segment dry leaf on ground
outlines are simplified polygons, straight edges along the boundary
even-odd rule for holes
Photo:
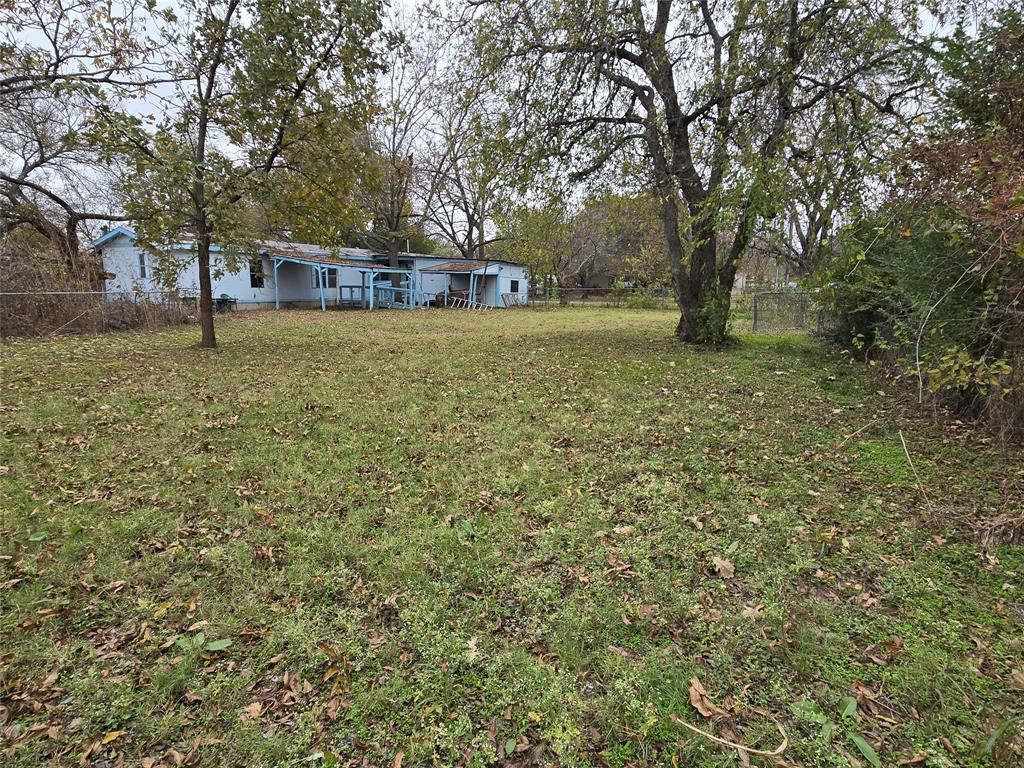
[[[691,703],[698,712],[705,717],[709,718],[716,715],[725,715],[724,711],[712,702],[710,701],[704,688],[699,679],[695,677],[690,681],[689,698]]]
[[[719,576],[725,579],[730,579],[734,577],[735,573],[735,566],[727,559],[716,556],[712,556],[712,561],[716,571]]]

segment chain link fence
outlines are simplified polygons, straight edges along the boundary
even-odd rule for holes
[[[765,333],[795,331],[808,331],[819,334],[827,330],[833,323],[832,317],[815,303],[813,294],[801,291],[788,290],[753,293],[752,302],[752,331],[756,333]]]
[[[564,288],[560,290],[553,286],[548,287],[540,286],[531,289],[529,296],[529,305],[546,306],[601,306],[642,309],[666,309],[675,308],[675,303],[670,289],[664,288],[645,289],[629,288]]]

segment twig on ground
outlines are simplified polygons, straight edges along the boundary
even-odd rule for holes
[[[754,755],[770,757],[776,757],[782,754],[788,747],[788,736],[782,727],[774,718],[770,718],[782,737],[782,742],[775,750],[762,750],[750,747],[721,738],[688,723],[671,713],[670,720],[718,744]]]
[[[876,418],[854,432],[844,438],[836,447],[841,447],[847,443],[850,440],[866,430],[875,424],[880,420]]]
[[[899,436],[909,465],[915,477],[919,489],[930,511],[935,511],[923,484],[910,455],[902,430],[899,430]]]

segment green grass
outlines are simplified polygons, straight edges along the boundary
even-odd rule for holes
[[[776,718],[790,736],[786,765],[868,765],[851,737],[864,737],[887,766],[923,753],[931,765],[1016,765],[1024,661],[1024,559],[1018,547],[981,552],[965,521],[1020,509],[1023,457],[917,416],[865,370],[827,353],[803,336],[746,337],[727,350],[697,351],[674,342],[672,312],[574,308],[569,311],[239,314],[219,320],[220,350],[199,351],[194,328],[4,345],[0,482],[0,760],[7,766],[137,763],[223,765],[418,765],[740,766],[739,756],[681,728],[670,716],[765,749],[777,744]],[[708,723],[688,702],[693,676],[732,719]],[[924,497],[902,450],[901,429],[929,498]],[[842,719],[840,701],[860,696],[858,712]],[[714,557],[734,565],[734,578],[720,576]]]

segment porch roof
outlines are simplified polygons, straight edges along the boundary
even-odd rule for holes
[[[277,246],[272,248],[264,248],[263,252],[267,255],[285,262],[304,264],[318,267],[322,266],[366,268],[374,265],[371,260],[334,257],[330,252],[313,252]]]
[[[461,260],[448,262],[420,270],[425,273],[437,273],[456,274],[471,273],[481,275],[485,274],[490,275],[497,274],[500,269],[500,263],[493,261],[488,262],[477,260]]]

